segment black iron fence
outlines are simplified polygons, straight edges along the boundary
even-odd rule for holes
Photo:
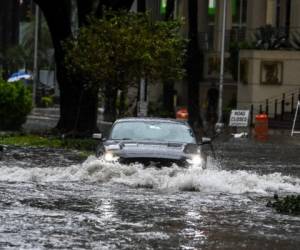
[[[270,119],[272,119],[280,121],[286,120],[290,120],[292,119],[295,112],[298,101],[300,101],[300,88],[295,90],[294,90],[284,93],[281,95],[268,98],[261,102],[257,102],[253,104],[250,105],[250,121],[252,126],[254,122],[254,116],[255,114],[259,114],[266,113]]]

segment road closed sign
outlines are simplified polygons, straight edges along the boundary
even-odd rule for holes
[[[232,110],[231,112],[229,126],[232,127],[247,127],[249,123],[249,110]]]

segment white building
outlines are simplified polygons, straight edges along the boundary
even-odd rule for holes
[[[249,109],[253,106],[253,112],[266,111],[275,114],[275,99],[278,104],[276,112],[280,113],[283,96],[285,100],[285,111],[293,109],[299,93],[300,85],[300,52],[296,51],[300,49],[300,0],[227,0],[226,27],[225,79],[224,86],[224,109],[236,100],[239,107]],[[204,70],[204,80],[199,83],[200,106],[205,110],[207,91],[213,82],[218,83],[220,62],[222,19],[225,0],[198,0],[198,33],[199,45],[205,55]],[[271,49],[265,50],[261,45],[257,51],[256,46],[262,37],[258,36],[260,28],[268,25],[273,37],[281,37],[291,42],[288,48]],[[154,17],[158,19],[162,16],[161,9],[165,4],[166,0],[146,0],[147,8],[152,10]],[[175,0],[175,16],[187,19],[188,11],[188,0]],[[186,84],[181,82],[176,84],[176,88],[179,95],[180,105],[187,103],[187,93]],[[246,47],[246,51],[241,50],[239,63],[238,56],[233,54],[231,49],[238,44],[241,48]],[[160,95],[162,90],[158,90],[155,86],[156,91],[150,91],[150,98],[156,98]],[[186,36],[188,27],[186,23],[182,33]]]

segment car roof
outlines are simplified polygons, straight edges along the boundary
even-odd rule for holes
[[[127,118],[122,118],[115,121],[115,123],[123,122],[136,121],[153,122],[164,122],[175,123],[179,124],[188,125],[187,121],[182,120],[178,120],[170,118],[166,118],[152,117],[125,117]]]

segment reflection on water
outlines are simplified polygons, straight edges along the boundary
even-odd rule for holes
[[[176,166],[161,169],[147,168],[137,164],[129,166],[117,164],[108,164],[92,156],[82,163],[69,153],[58,151],[12,149],[0,163],[0,249],[201,249],[296,249],[300,242],[300,217],[276,214],[264,205],[276,191],[280,195],[300,192],[299,166],[295,160],[283,160],[282,156],[268,157],[259,150],[256,159],[252,159],[256,149],[251,146],[238,154],[235,149],[236,145],[224,145],[218,149],[222,159],[222,166],[211,160],[208,169],[203,170],[195,168],[183,169]],[[300,152],[298,148],[285,150],[285,155],[290,154],[291,158]],[[274,152],[284,150],[270,146]]]

